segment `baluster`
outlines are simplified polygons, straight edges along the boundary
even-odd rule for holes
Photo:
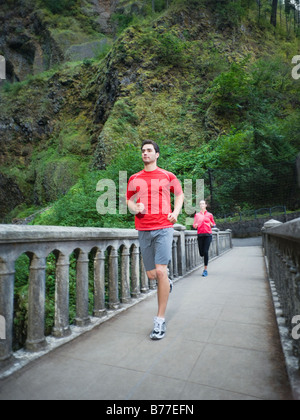
[[[56,276],[55,299],[55,324],[52,333],[55,337],[64,337],[70,335],[71,332],[69,324],[69,267],[70,263],[69,260],[69,256],[60,253],[56,265]]]
[[[98,318],[100,318],[106,315],[105,298],[105,255],[104,251],[98,250],[95,257],[94,262],[94,308],[93,315]]]
[[[187,258],[187,268],[189,272],[191,270],[190,257],[190,241],[191,240],[187,239],[187,254],[186,252]]]
[[[89,261],[88,256],[86,252],[80,250],[77,260],[76,275],[76,312],[75,325],[82,327],[87,325],[90,323],[90,319],[88,311],[88,293],[89,289],[88,278],[88,271]]]
[[[173,274],[174,278],[177,278],[178,276],[178,261],[177,244],[177,240],[176,238],[173,242],[172,248],[173,262]]]
[[[189,269],[189,254],[188,250],[189,252],[188,247],[188,239],[186,239],[185,242],[185,248],[186,252],[185,250],[186,258],[186,270],[188,273]]]
[[[189,262],[189,271],[191,271],[192,267],[192,242],[191,237],[188,242],[188,246],[189,252],[188,250]]]
[[[291,291],[290,289],[291,303],[291,317],[292,319],[295,314],[298,314],[297,307],[297,303],[295,298],[296,296],[296,284],[295,280],[297,273],[297,267],[292,263],[291,267],[290,268],[290,272],[291,280],[290,285]]]
[[[14,299],[14,281],[15,271],[13,262],[6,263],[0,260],[0,314],[4,319],[2,320],[4,324],[4,336],[0,337],[0,361],[4,361],[10,358],[12,354],[13,330],[13,321]]]
[[[214,236],[216,235],[213,235],[212,238],[212,243],[209,249],[209,259],[211,259],[218,255],[220,255],[219,250],[219,248],[215,248],[214,243]]]
[[[122,275],[121,282],[121,302],[124,303],[128,303],[131,301],[130,288],[130,253],[128,248],[124,247],[122,251],[121,258],[121,271]]]
[[[138,298],[140,295],[140,288],[139,267],[139,248],[135,246],[133,246],[131,257],[131,279],[132,289],[131,294],[133,298]]]
[[[222,242],[223,236],[218,233],[220,232],[217,232],[214,236],[213,234],[213,238],[215,238],[215,255],[218,256],[223,252],[223,246],[222,248],[223,243]]]
[[[29,283],[28,308],[28,334],[26,342],[26,349],[29,351],[40,351],[46,347],[45,332],[45,277],[46,263],[45,258],[40,258],[35,255],[33,255],[30,266]]]
[[[181,276],[185,275],[187,271],[186,260],[186,229],[184,226],[178,225],[175,228],[179,235],[178,237],[177,244],[178,265],[178,275]]]
[[[169,272],[169,278],[172,279],[174,278],[174,271],[173,260],[173,256],[172,254],[171,259],[168,266]],[[173,247],[172,250],[173,251]],[[173,252],[171,253],[173,254]]]
[[[300,316],[300,269],[298,265],[296,276],[295,274],[295,288],[296,306],[297,308],[296,313],[297,311],[296,315],[299,314]]]
[[[294,276],[295,292],[295,298],[294,296],[295,304],[295,311],[294,315],[300,315],[300,275],[299,264],[296,269],[295,278]],[[300,367],[300,340],[293,341],[294,354],[298,357],[299,362],[298,362]]]
[[[196,263],[196,241],[194,237],[193,240],[193,268],[195,268],[197,264]]]
[[[195,238],[195,266],[198,267],[199,265],[199,257],[198,244],[197,235]]]
[[[145,268],[142,256],[140,253],[140,258],[141,276],[141,293],[147,293],[149,290],[149,281]]]
[[[112,248],[109,257],[109,305],[108,303],[109,309],[115,310],[119,308],[120,306],[119,296],[118,289],[118,253],[116,249]]]

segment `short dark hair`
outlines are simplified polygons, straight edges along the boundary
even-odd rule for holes
[[[153,145],[154,149],[155,149],[156,153],[160,153],[160,149],[157,143],[152,140],[144,140],[142,144],[141,149],[141,151],[146,144],[150,144]]]

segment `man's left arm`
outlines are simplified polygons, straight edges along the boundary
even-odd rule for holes
[[[175,201],[174,208],[173,212],[168,215],[168,220],[172,223],[174,224],[177,223],[179,215],[183,205],[184,201],[184,195],[183,193],[175,197]]]

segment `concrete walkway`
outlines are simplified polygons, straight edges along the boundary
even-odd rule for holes
[[[229,400],[250,399],[279,400],[292,399],[278,333],[269,286],[266,279],[262,250],[259,246],[237,247],[209,264],[209,277],[201,278],[201,269],[176,283],[169,302],[167,322],[167,334],[164,340],[157,342],[150,341],[149,336],[157,306],[156,296],[152,296],[75,340],[28,365],[20,371],[0,382],[0,400],[11,399],[44,399],[153,400]]]

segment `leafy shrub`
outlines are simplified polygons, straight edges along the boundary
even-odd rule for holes
[[[226,115],[240,111],[245,106],[246,106],[251,96],[251,77],[246,68],[246,62],[244,61],[240,63],[233,63],[229,71],[223,72],[213,80],[212,86],[208,91],[208,93],[212,94],[212,99],[214,104],[217,108],[219,113]]]
[[[112,22],[114,22],[118,29],[119,34],[120,33],[124,31],[127,27],[131,25],[134,19],[134,16],[131,14],[118,13],[114,13],[111,18]]]
[[[221,29],[227,26],[232,27],[232,28],[237,26],[246,13],[247,9],[243,4],[243,0],[218,0],[217,2],[213,0],[206,0],[207,5],[216,13],[217,18],[217,22],[219,29]]]
[[[117,195],[116,200],[118,206],[119,200],[119,171],[127,171],[128,177],[142,169],[141,164],[140,155],[137,147],[128,145],[124,150],[120,150],[119,154],[111,164],[107,170],[87,172],[73,187],[46,212],[35,219],[33,224],[46,225],[75,226],[82,227],[86,226],[95,227],[107,227],[113,225],[116,227],[133,227],[133,219],[131,215],[109,215],[111,214],[100,215],[97,211],[96,204],[101,194],[95,190],[100,179],[108,179],[114,181],[117,188]]]
[[[175,67],[180,67],[185,64],[186,58],[184,52],[187,47],[186,42],[180,39],[175,32],[166,31],[161,33],[157,31],[149,30],[143,30],[140,36],[141,36],[140,44],[142,51],[135,51],[135,57],[137,58],[142,55],[152,55],[163,65],[172,65]]]
[[[65,13],[69,11],[77,5],[78,1],[79,0],[54,0],[56,1],[50,0],[42,0],[42,3],[54,14],[59,14],[63,12]]]
[[[186,47],[186,43],[175,35],[171,33],[158,34],[157,39],[159,43],[157,48],[159,49],[158,54],[162,62],[168,65],[175,65],[179,67],[184,64],[184,55],[183,53]]]

